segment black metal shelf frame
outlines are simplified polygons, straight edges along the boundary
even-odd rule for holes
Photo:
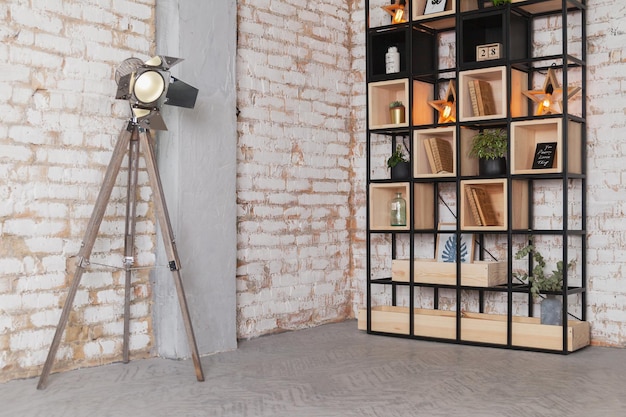
[[[421,129],[448,126],[456,126],[457,149],[460,149],[460,128],[467,127],[481,129],[496,126],[505,127],[510,135],[511,122],[554,118],[562,120],[562,155],[568,154],[568,121],[574,121],[581,124],[581,173],[569,173],[568,158],[562,157],[562,173],[511,174],[510,170],[503,176],[510,191],[513,180],[525,180],[531,192],[535,183],[548,180],[562,181],[562,229],[534,229],[532,192],[528,202],[528,229],[514,229],[510,221],[505,231],[461,230],[458,221],[455,233],[476,233],[482,243],[485,234],[506,236],[508,260],[514,259],[513,241],[515,237],[548,236],[560,237],[563,242],[562,259],[567,260],[569,255],[568,239],[573,238],[580,240],[581,284],[574,286],[569,285],[568,270],[564,271],[564,289],[557,293],[563,297],[563,318],[572,317],[568,307],[567,296],[579,295],[581,315],[577,320],[586,321],[587,274],[586,269],[587,230],[586,221],[586,95],[586,3],[576,0],[528,0],[501,7],[485,6],[489,1],[477,0],[478,9],[461,12],[461,0],[447,0],[455,2],[457,12],[452,16],[426,18],[397,25],[388,25],[372,28],[366,27],[366,83],[404,78],[432,83],[435,99],[438,94],[438,85],[451,79],[458,80],[460,71],[504,65],[507,69],[507,103],[511,102],[512,95],[511,74],[512,69],[526,72],[530,86],[534,75],[553,67],[562,72],[562,85],[568,86],[568,73],[572,68],[581,72],[581,115],[568,114],[569,100],[564,97],[562,115],[532,116],[532,105],[528,103],[528,116],[512,117],[509,110],[501,119],[449,124],[415,125],[411,108],[414,99],[413,86],[409,81],[409,126],[403,128],[367,129],[366,201],[370,201],[370,184],[393,183],[393,179],[372,179],[370,157],[371,135],[391,136],[390,149],[394,150],[397,136],[408,136],[412,163],[414,156],[412,133]],[[457,263],[457,285],[426,284],[413,282],[415,263],[409,262],[409,282],[392,281],[391,277],[372,279],[371,244],[373,235],[390,235],[392,260],[396,258],[396,238],[409,236],[409,260],[415,259],[415,242],[418,235],[437,235],[437,229],[418,229],[412,226],[406,231],[371,230],[369,207],[366,215],[367,333],[431,340],[440,339],[414,335],[414,314],[408,314],[409,335],[372,331],[372,285],[391,286],[391,305],[397,305],[397,289],[408,288],[408,307],[410,312],[416,308],[416,288],[429,288],[433,290],[434,309],[439,309],[439,290],[456,290],[456,340],[441,339],[446,342],[516,349],[555,352],[547,349],[521,348],[512,344],[513,294],[528,294],[528,315],[533,316],[533,306],[528,285],[514,282],[512,262],[507,262],[507,284],[495,287],[474,287],[461,285],[461,264]],[[465,292],[478,292],[480,313],[484,308],[484,293],[502,293],[507,295],[507,345],[466,341],[461,338],[462,301]],[[548,16],[560,16],[562,29],[562,53],[543,56],[532,56],[533,32],[532,21]],[[457,177],[429,178],[411,178],[407,203],[410,218],[415,219],[416,197],[413,184],[432,183],[437,197],[439,184],[455,184],[457,213],[462,196],[460,185],[461,180],[477,178],[461,175],[461,158],[457,158]],[[375,54],[380,61],[381,51],[386,50],[390,43],[396,42],[406,51],[400,73],[384,74],[379,61],[373,62]],[[438,68],[438,38],[442,33],[456,31],[456,68]],[[502,56],[499,60],[475,62],[471,50],[479,43],[502,42]],[[568,17],[574,13],[579,15],[581,31],[579,57],[568,52]],[[570,227],[569,216],[570,184],[573,180],[580,184],[580,225]],[[562,326],[563,334],[563,346],[559,353],[569,354],[567,343],[568,327],[566,323]],[[370,18],[370,0],[365,0],[366,23]],[[510,199],[506,205],[509,220],[513,214]],[[435,196],[434,209],[437,224],[439,202]],[[437,30],[429,23],[443,21]],[[485,255],[480,244],[480,259]],[[509,149],[506,155],[510,162],[511,154]],[[410,9],[414,1],[407,0]],[[420,55],[414,52],[419,45]],[[369,107],[365,115],[369,121]],[[528,266],[532,270],[532,259]]]

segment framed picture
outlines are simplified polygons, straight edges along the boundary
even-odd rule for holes
[[[443,12],[445,9],[446,4],[446,0],[426,0],[426,4],[424,14],[425,15],[434,13]]]
[[[535,155],[533,161],[532,169],[548,169],[553,167],[554,162],[556,154],[557,144],[556,142],[551,142],[547,143],[538,143],[536,146]]]
[[[457,233],[438,233],[436,245],[436,262],[457,262]],[[473,261],[475,244],[474,235],[470,233],[463,233],[459,235],[460,237],[460,262],[465,263],[470,263]],[[437,226],[439,231],[447,231],[445,230],[455,231],[456,227],[456,223],[441,223]]]

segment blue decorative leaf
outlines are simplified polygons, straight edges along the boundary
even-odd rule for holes
[[[456,262],[457,258],[456,259],[457,251],[456,253],[457,240],[456,233],[446,239],[442,253],[442,262]],[[462,240],[460,248],[460,262],[468,262],[468,251],[466,243]]]
[[[442,258],[443,262],[456,262],[456,235],[451,235],[446,241],[443,249]]]

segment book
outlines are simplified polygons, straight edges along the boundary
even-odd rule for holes
[[[468,88],[472,110],[474,116],[480,116],[475,86],[473,80],[468,81]]]
[[[480,187],[471,187],[471,191],[477,206],[478,211],[481,223],[484,226],[498,226],[497,216],[491,203],[490,197],[486,190]]]
[[[492,89],[490,83],[486,81],[482,80],[473,80],[479,114],[480,115],[491,115],[496,114],[496,108]]]
[[[437,165],[435,161],[433,151],[428,140],[423,140],[425,150],[429,164],[431,172],[433,173],[437,173]]]
[[[465,194],[473,221],[476,226],[482,226],[482,223],[478,209],[478,206],[473,194],[471,187],[465,188]]]
[[[450,142],[441,138],[433,137],[424,140],[424,144],[427,156],[432,173],[452,173],[454,168],[452,146]]]

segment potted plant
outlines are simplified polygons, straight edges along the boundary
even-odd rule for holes
[[[394,101],[389,104],[391,123],[394,124],[398,124],[405,123],[405,107],[401,101]]]
[[[494,6],[499,6],[504,5],[508,3],[511,3],[511,0],[492,0]]]
[[[387,161],[387,165],[391,170],[391,179],[397,180],[406,179],[410,178],[410,165],[408,156],[409,152],[404,142],[401,144],[397,144],[396,149],[388,159]],[[407,152],[403,151],[403,147]]]
[[[468,155],[479,159],[479,175],[484,176],[491,176],[504,175],[506,172],[506,154],[508,142],[507,130],[497,128],[493,129],[485,129],[481,131],[473,137],[471,147]]]
[[[553,294],[546,294],[544,298],[543,295],[547,292],[557,292],[562,291],[563,285],[564,264],[562,260],[556,262],[556,269],[547,275],[545,271],[546,263],[544,258],[531,241],[531,243],[518,250],[515,255],[515,259],[521,259],[530,255],[535,263],[530,275],[527,271],[515,272],[514,277],[520,280],[528,283],[534,301],[539,297],[543,297],[541,303],[541,324],[562,325],[562,301]],[[567,269],[573,266],[573,262],[567,263]]]

